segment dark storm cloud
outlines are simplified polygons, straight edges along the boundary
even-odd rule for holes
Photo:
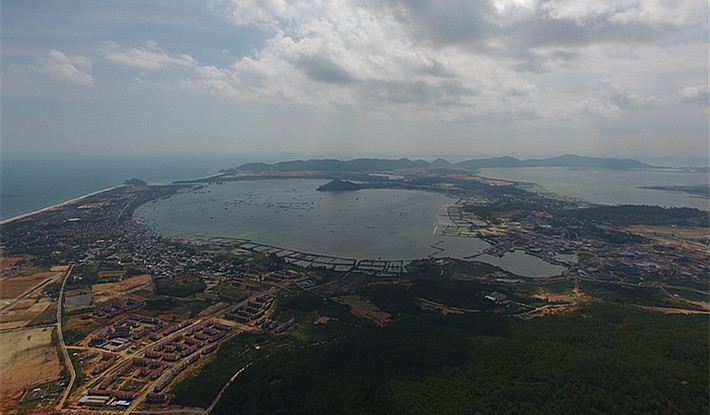
[[[308,78],[314,81],[332,84],[348,84],[356,80],[349,72],[327,57],[323,56],[309,56],[303,55],[293,62],[296,67],[304,72]]]
[[[441,63],[437,61],[432,61],[434,62],[423,65],[422,66],[419,73],[431,75],[436,77],[447,78],[451,78],[456,77],[456,73],[452,70]]]
[[[489,17],[494,12],[490,3],[482,1],[454,0],[440,1],[410,1],[392,0],[387,3],[396,10],[395,14],[406,24],[413,28],[417,37],[425,39],[439,46],[475,42],[489,37],[493,29]]]
[[[390,0],[387,4],[391,12],[405,26],[409,28],[412,38],[436,47],[456,46],[465,48],[474,53],[490,56],[511,58],[518,61],[512,66],[518,70],[541,72],[546,70],[545,62],[558,59],[573,59],[576,55],[574,49],[599,43],[651,42],[688,28],[686,19],[664,13],[663,7],[652,8],[640,0],[616,6],[613,2],[591,2],[599,5],[585,9],[585,2],[568,4],[554,0],[537,2],[445,0],[406,1]],[[551,48],[560,49],[553,53],[537,53],[533,51]],[[686,6],[691,2],[681,2],[677,7]],[[508,9],[495,5],[508,3]]]

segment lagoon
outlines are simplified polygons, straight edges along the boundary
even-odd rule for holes
[[[358,259],[412,260],[428,257],[452,257],[463,258],[478,254],[490,245],[478,238],[464,238],[441,236],[434,231],[447,222],[446,207],[456,201],[442,194],[420,191],[383,189],[367,189],[349,192],[319,192],[315,189],[328,181],[308,179],[287,179],[226,182],[222,184],[211,184],[142,205],[136,210],[134,218],[161,235],[187,239],[202,235],[249,239],[256,242],[304,252]]]

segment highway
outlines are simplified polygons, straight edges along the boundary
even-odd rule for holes
[[[57,305],[57,316],[58,338],[60,347],[64,355],[65,363],[69,370],[71,375],[70,380],[65,389],[62,397],[56,409],[60,410],[64,405],[72,389],[76,377],[76,373],[66,347],[63,336],[62,317],[62,313],[65,285],[73,269],[74,265],[72,265],[66,274],[60,292]]]
[[[53,278],[49,278],[43,282],[13,300],[4,306],[0,307],[0,314],[13,306],[19,301],[29,296],[49,283],[54,281],[55,277],[51,277]]]

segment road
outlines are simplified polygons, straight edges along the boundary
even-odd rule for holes
[[[213,409],[221,398],[226,389],[231,385],[242,372],[250,366],[254,362],[251,362],[236,372],[229,380],[220,391],[219,393],[205,412],[205,414],[209,414]]]
[[[57,407],[59,411],[63,407],[72,389],[76,377],[76,373],[66,347],[63,336],[62,317],[62,313],[65,285],[73,269],[74,265],[72,265],[66,274],[60,292],[57,305],[57,315],[58,337],[60,347],[64,355],[65,363],[69,370],[71,375],[70,380]]]
[[[54,281],[55,277],[52,277],[41,283],[10,302],[4,306],[0,307],[0,314],[13,306],[19,301],[29,296],[49,283]]]

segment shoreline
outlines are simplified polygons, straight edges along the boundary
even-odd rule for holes
[[[34,211],[23,214],[10,218],[0,221],[0,225],[4,225],[12,222],[18,220],[26,218],[40,213],[50,211],[74,203],[78,202],[86,198],[110,191],[126,186],[128,186],[125,184],[115,186],[100,190],[87,194],[53,205]]]

